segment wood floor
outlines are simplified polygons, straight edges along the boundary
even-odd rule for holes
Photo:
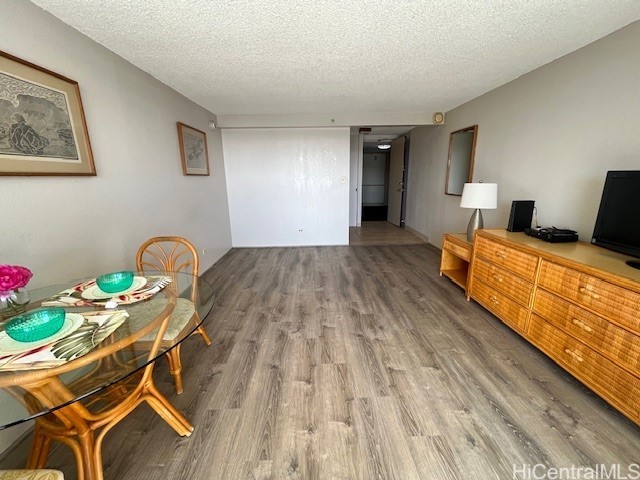
[[[349,232],[349,244],[352,246],[375,245],[401,245],[424,244],[425,242],[409,231],[398,227],[386,221],[370,221],[366,222],[362,221],[361,227],[350,227]]]
[[[406,246],[233,249],[207,275],[218,291],[217,306],[206,322],[214,344],[208,348],[195,336],[183,350],[185,393],[177,397],[164,363],[156,368],[159,387],[196,425],[191,438],[180,438],[145,405],[108,433],[103,455],[106,479],[430,479],[512,479],[512,465],[541,464],[557,467],[638,462],[640,455],[640,430],[479,306],[465,301],[462,290],[438,274],[438,250],[425,245]],[[55,446],[48,465],[63,470],[67,479],[76,479],[72,454],[65,446]],[[0,468],[22,466],[28,444],[24,442],[0,463]]]

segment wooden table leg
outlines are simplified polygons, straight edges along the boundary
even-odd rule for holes
[[[152,381],[149,381],[145,386],[144,400],[181,436],[190,436],[194,429],[190,422],[166,399],[166,397],[159,392]]]
[[[51,439],[44,434],[38,422],[36,422],[32,444],[27,461],[26,468],[29,469],[40,469],[45,467],[51,443]]]
[[[37,419],[33,443],[29,456],[27,466],[31,468],[45,468],[51,441],[58,440],[70,446],[75,456],[78,467],[78,478],[85,480],[103,480],[102,463],[97,461],[100,457],[95,452],[94,432],[92,428],[90,412],[78,402],[74,402]],[[58,405],[73,401],[73,397],[58,379],[49,379],[41,384],[30,386],[28,392],[45,405]],[[60,423],[55,422],[54,416]]]

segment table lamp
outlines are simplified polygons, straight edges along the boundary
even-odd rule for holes
[[[460,205],[461,208],[471,208],[475,210],[470,219],[467,230],[467,239],[469,242],[473,241],[473,237],[476,230],[484,227],[481,209],[497,209],[497,183],[480,183],[465,183],[463,189]]]

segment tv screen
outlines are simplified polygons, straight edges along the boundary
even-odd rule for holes
[[[617,252],[640,258],[640,171],[609,171],[606,178],[601,201],[592,239],[592,243]]]

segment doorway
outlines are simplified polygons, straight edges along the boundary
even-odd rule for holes
[[[352,129],[351,156],[352,185],[350,197],[350,224],[352,228],[365,226],[362,222],[382,222],[378,227],[389,225],[389,232],[394,228],[403,227],[406,213],[406,189],[408,169],[409,139],[408,134],[414,126],[395,126],[391,127],[358,127]]]
[[[390,155],[388,151],[365,149],[363,156],[362,179],[362,221],[386,221],[388,213],[388,201],[389,167]]]
[[[356,227],[363,221],[387,221],[398,227],[403,227],[406,210],[406,189],[408,168],[409,140],[408,134],[414,126],[394,126],[392,127],[363,127],[359,128],[361,149],[360,162],[360,185],[356,185],[356,192],[360,188],[362,193],[359,199],[360,215]]]
[[[381,143],[375,147],[365,146],[363,154],[362,179],[362,221],[387,221],[398,227],[404,224],[403,208],[405,204],[405,185],[406,161],[405,154],[406,136],[401,136],[387,143]],[[381,145],[386,148],[380,150]]]

